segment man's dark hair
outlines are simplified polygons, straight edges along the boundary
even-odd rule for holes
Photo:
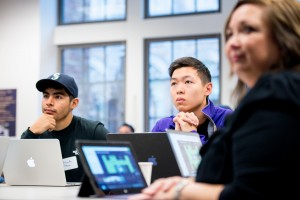
[[[43,92],[47,89],[51,88],[57,90],[59,90],[63,89],[68,95],[70,99],[70,103],[75,97],[68,91],[70,90],[66,89],[67,88],[57,83],[50,83],[48,87],[46,88],[45,89]]]
[[[169,68],[169,75],[171,79],[173,72],[177,69],[184,67],[191,67],[197,70],[199,76],[202,82],[205,83],[211,82],[211,75],[209,70],[202,62],[195,58],[191,57],[181,57],[183,58],[179,58],[172,62]]]
[[[123,125],[122,123],[120,127],[123,126],[127,126],[134,134],[135,130],[132,125],[131,125],[127,123],[123,123]]]

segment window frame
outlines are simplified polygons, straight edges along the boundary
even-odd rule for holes
[[[124,100],[122,100],[124,105],[123,110],[122,117],[123,119],[118,123],[122,123],[125,121],[126,115],[126,78],[127,80],[126,60],[127,46],[126,41],[115,41],[113,42],[109,42],[91,43],[79,44],[63,45],[59,45],[58,48],[58,58],[59,66],[57,70],[61,73],[62,73],[63,67],[63,62],[64,64],[62,53],[63,55],[63,50],[67,48],[80,48],[84,49],[84,48],[103,47],[113,45],[124,45],[124,77],[123,81],[124,91]],[[99,121],[104,124],[105,127],[111,132],[116,132],[118,127],[119,124],[114,127],[116,130],[113,130],[109,129],[109,124],[107,124],[106,125],[105,120],[97,118],[98,119],[89,119]],[[106,118],[108,122],[109,120],[110,119],[108,115]],[[84,103],[81,98],[80,100],[81,104]],[[78,82],[79,81],[75,80],[77,83],[78,85]],[[79,116],[85,118],[87,118],[83,116]],[[79,93],[81,93],[80,90]]]
[[[199,39],[214,38],[218,38],[219,44],[219,93],[218,97],[219,103],[221,103],[222,93],[222,40],[222,34],[220,33],[213,33],[211,34],[205,34],[189,36],[182,36],[168,37],[152,38],[148,38],[144,39],[144,83],[145,81],[144,90],[144,111],[143,109],[144,115],[144,129],[147,131],[151,131],[153,127],[148,127],[150,126],[149,119],[149,85],[149,54],[149,46],[151,42],[170,41],[182,40]]]
[[[151,0],[145,0],[144,5],[144,19],[162,18],[169,17],[187,16],[196,15],[204,15],[217,13],[221,13],[222,11],[221,4],[221,0],[218,0],[219,8],[216,10],[207,11],[191,12],[187,13],[169,14],[153,16],[150,16],[149,11],[149,1]],[[171,0],[173,1],[175,0]]]
[[[124,19],[120,19],[102,20],[84,21],[78,22],[74,22],[64,23],[62,19],[63,17],[63,0],[58,0],[57,9],[58,17],[57,22],[58,26],[64,26],[75,25],[86,24],[99,23],[114,22],[118,22],[127,21],[128,9],[128,0],[125,0],[125,15]]]

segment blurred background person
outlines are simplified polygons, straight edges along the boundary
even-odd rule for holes
[[[135,130],[132,125],[131,125],[127,123],[124,123],[120,125],[118,129],[118,133],[122,134],[133,133],[135,132]]]

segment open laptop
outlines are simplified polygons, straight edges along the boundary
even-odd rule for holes
[[[196,173],[201,160],[201,158],[199,154],[199,151],[202,145],[199,135],[194,133],[186,132],[182,132],[171,130],[167,130],[167,134],[172,148],[180,170],[181,174],[181,176],[186,177],[192,177],[196,176]]]
[[[31,185],[54,186],[67,186],[80,185],[80,183],[67,183],[66,180],[60,145],[60,144],[58,139],[10,139],[9,145],[5,162],[3,170],[6,184],[11,185]]]
[[[10,138],[7,136],[0,136],[0,177],[3,171],[4,162],[6,157],[7,152],[9,144],[9,142]]]
[[[112,141],[129,141],[132,145],[137,155],[138,162],[153,162],[152,175],[151,182],[152,182],[159,178],[165,177],[176,176],[180,176],[187,177],[195,175],[197,170],[196,163],[200,163],[200,156],[193,155],[197,150],[197,155],[199,155],[199,150],[202,145],[199,135],[195,133],[185,132],[180,132],[172,130],[168,130],[167,132],[153,133],[139,133],[121,134],[117,134],[111,133],[107,135],[107,140]],[[192,153],[195,160],[190,160]],[[188,164],[184,162],[193,162]]]
[[[129,142],[122,142],[86,140],[77,140],[76,145],[79,151],[79,156],[86,174],[80,190],[78,194],[79,197],[89,197],[93,196],[98,197],[103,197],[111,199],[117,199],[126,198],[130,195],[138,193],[147,186],[147,184],[144,178],[141,170],[136,159],[135,153]]]

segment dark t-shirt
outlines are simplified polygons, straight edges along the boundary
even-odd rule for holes
[[[197,127],[197,131],[200,135],[204,135],[206,139],[207,137],[208,139],[208,129],[209,119],[207,119],[204,123]]]
[[[88,120],[74,115],[70,125],[64,129],[59,131],[53,131],[51,132],[47,131],[40,135],[36,135],[28,129],[22,134],[21,139],[48,139],[55,138],[60,141],[61,150],[63,159],[66,158],[76,156],[77,161],[78,165],[78,168],[65,171],[67,182],[78,182],[82,181],[83,175],[83,169],[78,155],[78,151],[75,145],[75,140],[79,139],[94,140],[106,140],[106,136],[109,131],[107,130],[101,122]]]

